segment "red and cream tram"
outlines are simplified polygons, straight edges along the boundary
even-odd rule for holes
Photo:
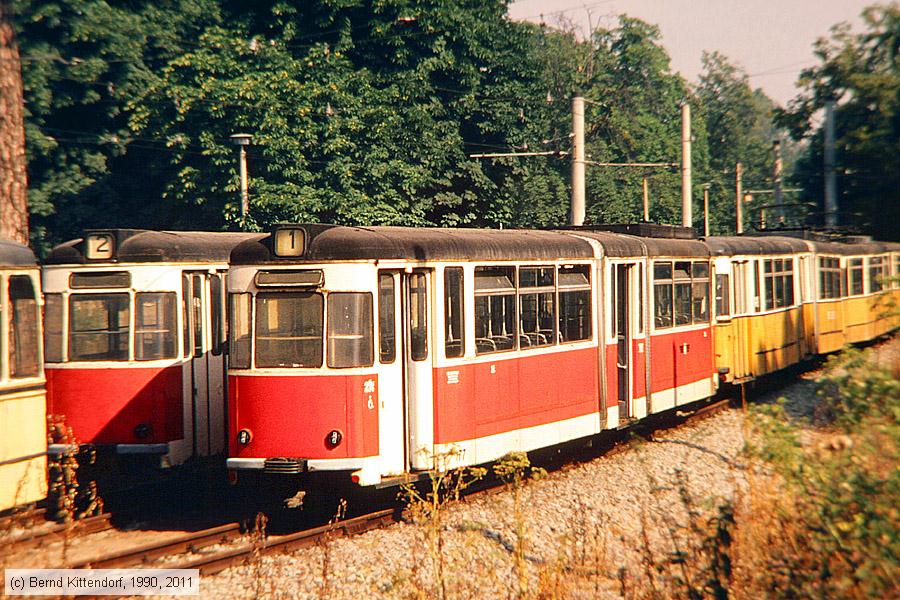
[[[512,451],[526,451],[587,437],[628,421],[713,395],[717,381],[712,349],[709,248],[697,240],[648,238],[583,229],[556,232],[285,225],[263,238],[245,242],[233,249],[228,284],[231,320],[229,382],[229,469],[239,481],[338,472],[364,486],[389,484],[405,474],[433,468],[436,457],[451,456],[454,466],[490,462]]]
[[[225,281],[230,251],[235,245],[259,234],[117,230],[89,230],[83,238],[54,247],[43,268],[45,300],[45,347],[48,413],[63,416],[78,443],[114,449],[117,454],[156,455],[162,467],[181,464],[191,458],[221,454],[225,447],[224,387]],[[51,452],[61,449],[51,445]]]

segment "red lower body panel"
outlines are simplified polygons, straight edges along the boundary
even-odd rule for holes
[[[498,355],[495,361],[438,368],[434,369],[434,412],[435,442],[441,444],[457,442],[565,420],[599,411],[597,348],[584,348],[577,350],[534,354],[511,358]]]
[[[378,455],[378,408],[377,375],[298,376],[285,375],[229,376],[229,456],[241,458],[287,457],[313,459],[360,458]],[[251,431],[251,442],[245,446],[237,443],[236,435],[242,428]],[[341,432],[342,440],[335,448],[330,445],[328,437],[333,430]]]
[[[183,439],[182,365],[160,368],[86,368],[46,369],[48,414],[63,415],[78,443],[109,444],[139,444],[162,443]],[[139,439],[135,434],[135,428],[141,424],[150,426],[150,435]]]

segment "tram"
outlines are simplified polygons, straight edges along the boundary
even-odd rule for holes
[[[0,512],[36,502],[46,496],[47,447],[45,382],[42,358],[40,272],[34,255],[28,247],[11,241],[0,240],[0,313],[5,316],[0,322],[0,431]]]
[[[156,466],[167,467],[222,454],[225,448],[225,285],[231,248],[259,234],[159,231],[114,229],[86,231],[84,237],[56,246],[45,262],[42,273],[45,298],[44,348],[46,361],[48,413],[63,416],[77,443],[122,456],[147,456]],[[51,444],[50,452],[61,452],[67,444]]]

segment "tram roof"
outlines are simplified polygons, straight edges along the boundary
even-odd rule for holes
[[[783,254],[799,252],[807,252],[811,249],[803,239],[781,236],[717,236],[704,239],[711,251],[713,256],[754,255]]]
[[[698,240],[663,237],[641,237],[613,232],[585,229],[564,230],[571,234],[594,240],[600,243],[606,256],[615,257],[709,257],[710,253],[708,247],[702,242]]]
[[[829,241],[807,240],[817,254],[848,255],[855,255],[878,254],[896,251],[897,244],[875,241],[860,243],[849,243]]]
[[[232,249],[241,242],[263,237],[260,233],[209,232],[183,231],[159,231],[124,229],[86,231],[86,236],[92,234],[111,234],[115,241],[115,255],[113,259],[99,260],[90,260],[85,255],[85,238],[74,239],[54,247],[44,264],[93,264],[113,262],[118,263],[207,262],[227,262]]]
[[[348,260],[399,259],[428,261],[439,260],[545,260],[590,258],[594,255],[592,247],[586,241],[557,232],[513,229],[505,230],[451,228],[420,228],[385,226],[360,227],[332,225],[297,225],[306,232],[307,241],[305,251],[301,257],[279,258],[272,251],[272,235],[242,243],[231,254],[232,264],[254,264]]]
[[[29,267],[37,265],[36,257],[30,248],[20,243],[9,240],[0,239],[0,267]]]

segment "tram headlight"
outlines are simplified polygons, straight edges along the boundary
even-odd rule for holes
[[[243,429],[238,432],[237,437],[237,442],[243,446],[247,446],[251,442],[252,438],[252,432],[248,429]]]
[[[325,441],[326,446],[330,449],[334,449],[342,442],[343,436],[342,432],[339,430],[333,430],[327,434]]]
[[[136,426],[133,431],[136,438],[142,440],[149,438],[152,434],[152,427],[147,424],[141,423]]]

